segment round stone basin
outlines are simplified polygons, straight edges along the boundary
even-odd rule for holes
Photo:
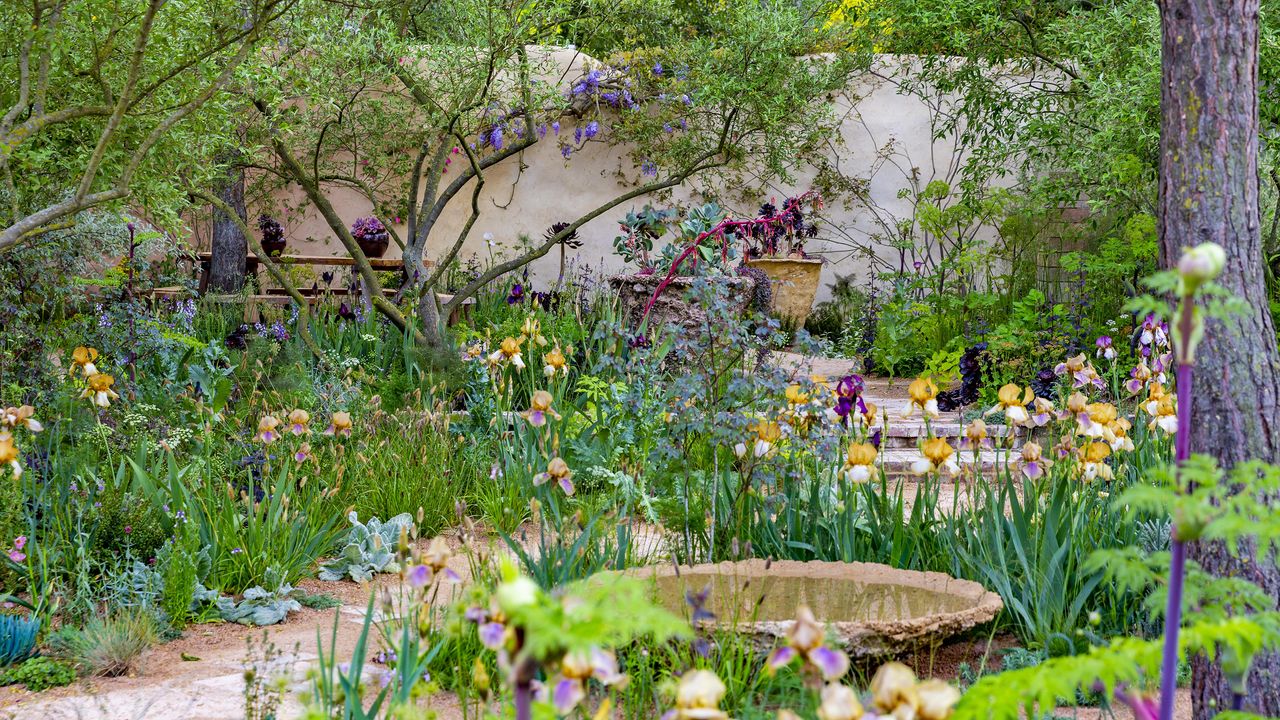
[[[953,635],[994,619],[1003,607],[999,597],[975,582],[955,579],[944,574],[902,570],[879,564],[750,560],[690,566],[652,566],[628,571],[636,576],[654,579],[655,600],[670,610],[687,617],[691,609],[685,595],[711,589],[704,607],[716,616],[715,624],[755,635],[763,647],[770,647],[793,626],[797,607],[804,604],[844,642],[844,650],[854,657],[885,655],[940,642]]]

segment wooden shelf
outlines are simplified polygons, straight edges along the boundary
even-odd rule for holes
[[[349,256],[319,255],[291,255],[272,256],[271,259],[281,264],[351,267],[355,265],[355,259]],[[398,258],[368,258],[371,267],[376,270],[397,270],[403,268],[403,260]],[[197,252],[197,259],[202,263],[211,262],[212,252]],[[246,260],[258,261],[258,257],[253,253],[248,253]],[[425,267],[430,267],[434,264],[429,260],[424,262]]]

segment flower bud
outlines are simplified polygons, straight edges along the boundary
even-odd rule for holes
[[[502,583],[497,589],[495,593],[498,606],[504,614],[510,615],[517,610],[535,603],[540,589],[536,583],[528,577],[521,576],[507,582]]]
[[[1220,275],[1225,265],[1226,257],[1224,249],[1215,243],[1206,242],[1184,250],[1177,269],[1183,279],[1184,294],[1189,295],[1205,282],[1212,281]]]

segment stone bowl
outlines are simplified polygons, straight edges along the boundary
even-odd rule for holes
[[[956,579],[941,573],[901,570],[882,564],[748,560],[678,567],[670,565],[639,568],[628,571],[632,576],[653,579],[656,602],[678,614],[688,616],[686,593],[696,593],[710,586],[711,591],[705,607],[717,616],[714,625],[753,635],[760,650],[770,650],[793,626],[797,606],[806,604],[820,621],[841,640],[844,650],[853,657],[877,657],[940,644],[949,637],[994,619],[1004,606],[999,596],[975,582]]]

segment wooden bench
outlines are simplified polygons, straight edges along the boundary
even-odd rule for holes
[[[313,255],[283,255],[271,256],[273,261],[282,265],[294,265],[354,267],[356,261],[349,256]],[[211,252],[206,251],[195,254],[200,267],[199,293],[204,294],[207,289],[212,256]],[[403,270],[403,259],[368,258],[369,265],[376,271],[392,271]],[[253,253],[247,253],[246,258],[246,268],[256,268],[260,266],[258,257]],[[423,266],[430,267],[434,264],[427,259]]]
[[[200,266],[198,293],[218,302],[245,302],[244,321],[251,323],[256,322],[260,319],[259,304],[287,305],[293,300],[283,288],[267,288],[257,294],[246,295],[234,294],[206,294],[212,256],[211,251],[197,253],[195,257]],[[319,255],[282,255],[270,257],[274,262],[284,265],[297,265],[341,267],[355,267],[355,259],[349,256]],[[328,296],[347,296],[353,294],[346,288],[298,288],[299,293],[312,305]],[[403,270],[403,260],[398,258],[368,258],[369,265],[376,271],[392,271]],[[468,298],[449,315],[448,324],[453,325],[468,315],[476,299]],[[186,292],[177,286],[153,289],[152,294],[155,298],[181,298]],[[246,267],[256,270],[260,265],[257,255],[249,252],[246,256]],[[437,294],[438,301],[443,304],[452,299],[451,295]],[[397,289],[383,288],[384,294],[389,297],[396,295]],[[426,260],[422,263],[428,268],[434,266],[432,261]]]

